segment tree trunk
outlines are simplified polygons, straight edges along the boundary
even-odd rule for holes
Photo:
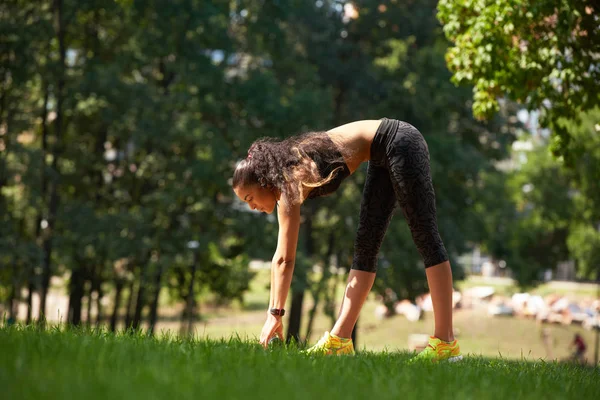
[[[111,332],[116,332],[116,325],[117,327],[119,309],[121,301],[122,293],[124,284],[123,280],[119,279],[115,279],[115,296],[113,312],[111,317],[110,324],[110,328]]]
[[[48,137],[47,112],[49,97],[49,90],[48,85],[44,85],[44,97],[41,116],[42,148],[41,159],[41,187],[40,196],[41,200],[40,205],[43,207],[46,203],[47,185],[46,162],[46,157],[48,146]],[[32,309],[32,297],[36,287],[37,276],[34,265],[29,266],[28,286],[27,311],[26,324],[30,324],[33,310]],[[35,236],[38,244],[43,246],[43,233],[41,227],[43,216],[43,209],[40,209],[37,215],[36,223],[35,227],[36,231]]]
[[[70,282],[70,291],[67,322],[72,325],[77,326],[81,325],[82,300],[84,293],[84,287],[85,281],[84,277],[83,266],[81,262],[76,262],[75,268],[72,271]]]
[[[87,286],[88,288],[87,293],[86,312],[86,316],[85,325],[89,328],[91,325],[91,320],[93,297],[93,292],[90,281],[89,280]]]
[[[191,335],[193,332],[194,310],[195,301],[194,298],[194,286],[196,273],[197,269],[198,259],[198,255],[197,250],[195,250],[192,264],[190,267],[191,273],[191,277],[189,285],[188,290],[186,301],[186,306],[183,313],[181,333],[185,335]]]
[[[323,310],[325,315],[329,317],[332,325],[333,326],[337,320],[338,316],[338,307],[336,307],[336,302],[337,288],[340,281],[340,277],[338,274],[340,268],[339,267],[340,260],[342,259],[342,253],[338,252],[336,256],[336,273],[333,279],[333,285],[327,288],[324,296],[325,298]]]
[[[313,326],[316,314],[320,300],[325,280],[327,280],[322,276],[319,282],[317,289],[311,293],[313,298],[314,303],[309,312],[308,317],[308,321],[306,329],[304,338],[305,342],[309,341]]]
[[[92,285],[91,292],[96,292],[96,319],[95,323],[96,327],[100,327],[102,316],[102,308],[101,301],[103,296],[102,287],[102,274],[103,268],[106,264],[103,259],[98,264],[98,268],[92,275],[91,279]],[[104,184],[103,173],[103,167],[98,167],[96,173],[96,183],[95,206],[97,210],[102,211],[102,197],[101,195]],[[96,136],[95,153],[96,161],[100,164],[104,161],[103,159],[104,145],[107,139],[107,129],[102,129],[100,134]],[[87,323],[91,324],[91,316],[88,316],[89,322]],[[95,18],[97,18],[97,10],[94,13]],[[104,255],[100,258],[104,259],[108,255]],[[95,50],[95,54],[97,54],[97,47]],[[97,39],[97,35],[95,35],[95,39]]]
[[[10,325],[16,321],[17,315],[20,296],[20,288],[19,281],[17,278],[18,271],[17,260],[16,256],[13,253],[12,260],[13,269],[12,274],[12,286],[11,284],[7,305],[9,313],[8,316]]]
[[[18,306],[18,302],[14,301],[16,300],[16,294],[17,290],[16,285],[13,284],[11,287],[7,303],[8,313],[8,320],[9,324],[13,324],[16,320],[16,315],[15,310]]]
[[[96,318],[96,322],[95,324],[97,328],[99,328],[102,320],[103,319],[102,304],[102,299],[104,294],[102,290],[102,281],[99,273],[98,275],[97,273],[95,285],[97,295],[96,304],[97,313]]]
[[[126,312],[125,323],[125,329],[128,330],[131,328],[133,305],[134,301],[133,300],[135,296],[135,283],[136,281],[135,276],[135,272],[134,273],[134,277],[131,282],[129,286],[129,290],[128,297]],[[134,266],[134,271],[135,271],[135,267]]]
[[[50,190],[50,200],[48,210],[48,235],[45,237],[43,249],[44,253],[40,297],[40,321],[45,321],[46,301],[51,275],[52,238],[54,234],[54,230],[59,203],[59,179],[58,160],[61,154],[63,123],[63,95],[65,83],[66,55],[65,37],[62,11],[63,5],[62,0],[54,0],[53,6],[54,18],[54,22],[59,48],[59,57],[60,61],[59,65],[55,97],[56,101],[55,138],[52,165],[52,169],[57,176],[53,181]]]
[[[288,343],[293,339],[298,343],[300,343],[300,334],[304,293],[304,289],[300,288],[297,285],[292,287],[292,301],[290,313],[288,331],[286,337],[286,342]],[[307,204],[305,219],[305,231],[304,229],[306,250],[305,253],[307,258],[311,259],[313,254],[314,244],[312,237],[312,219],[314,212],[314,203]],[[299,268],[295,268],[295,276],[306,274],[306,271],[299,271]]]
[[[51,275],[51,262],[52,242],[50,237],[45,240],[43,248],[43,267],[42,272],[40,292],[40,296],[39,317],[38,319],[41,324],[45,324],[46,301],[49,288],[50,281]]]
[[[316,290],[312,293],[314,301],[314,303],[309,313],[309,319],[307,325],[305,337],[305,342],[308,342],[311,334],[314,321],[322,295],[327,288],[327,284],[331,276],[330,267],[330,261],[335,242],[335,236],[333,231],[330,231],[329,240],[327,252],[323,261],[323,271]]]
[[[34,283],[36,278],[35,276],[34,267],[30,265],[30,273],[28,285],[27,308],[26,324],[28,325],[31,324],[32,320],[32,300],[35,287],[34,288]]]
[[[343,120],[342,115],[342,108],[344,103],[346,91],[347,91],[346,87],[341,83],[338,88],[338,91],[335,97],[334,101],[333,122],[333,126],[340,126]]]
[[[302,290],[292,291],[292,299],[290,315],[289,320],[288,332],[286,338],[286,343],[290,343],[292,339],[299,343],[300,343],[300,336],[299,336],[301,325],[301,321],[302,311],[304,296],[304,291]]]
[[[11,285],[7,302],[6,307],[7,305],[8,313],[8,324],[11,325],[15,322],[14,313],[15,288]]]
[[[143,270],[140,274],[140,280],[136,299],[134,316],[132,322],[132,327],[134,330],[138,330],[141,322],[142,317],[142,313],[145,305],[145,296],[147,277],[149,267],[146,265]]]
[[[153,336],[155,327],[157,320],[158,309],[160,292],[161,288],[161,283],[163,272],[163,268],[162,263],[159,263],[159,268],[155,277],[154,288],[155,288],[154,293],[153,299],[150,307],[149,324],[149,328],[148,333]]]
[[[87,280],[89,283],[88,288],[86,310],[86,326],[90,328],[92,321],[92,306],[93,302],[94,282],[94,276],[96,272],[96,266],[92,265],[89,271],[89,275],[87,276]]]

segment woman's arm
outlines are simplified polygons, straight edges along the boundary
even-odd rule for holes
[[[285,206],[286,201],[281,203],[277,210],[279,224],[278,243],[272,262],[271,275],[271,287],[269,308],[283,309],[285,305],[292,279],[295,262],[300,222],[300,205]]]

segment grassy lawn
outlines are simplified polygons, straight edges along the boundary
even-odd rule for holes
[[[408,353],[365,352],[353,357],[306,356],[295,349],[280,349],[266,351],[254,344],[237,340],[203,341],[168,338],[155,339],[139,336],[53,330],[41,332],[31,328],[13,328],[0,328],[0,385],[5,399],[203,399],[364,399],[370,397],[382,399],[522,399],[595,398],[600,391],[599,370],[547,362],[518,362],[495,358],[471,357],[460,363],[433,365],[407,365]]]

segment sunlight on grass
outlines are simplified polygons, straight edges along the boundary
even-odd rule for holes
[[[357,399],[375,396],[379,399],[453,398],[499,399],[593,398],[600,389],[597,369],[542,362],[512,362],[507,360],[472,357],[461,363],[433,365],[408,365],[409,354],[402,352],[365,352],[356,356],[336,357],[306,356],[293,347],[265,351],[260,346],[234,338],[217,340],[182,339],[172,335],[153,339],[139,334],[114,335],[102,331],[64,330],[39,331],[34,328],[0,328],[0,384],[7,399],[105,399],[110,398],[145,399],[259,399],[274,398],[297,399]]]

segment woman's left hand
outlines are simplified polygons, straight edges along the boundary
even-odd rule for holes
[[[260,338],[260,343],[265,349],[268,347],[270,339],[275,336],[279,337],[279,339],[283,341],[283,330],[282,317],[268,314],[267,319],[263,327]]]

